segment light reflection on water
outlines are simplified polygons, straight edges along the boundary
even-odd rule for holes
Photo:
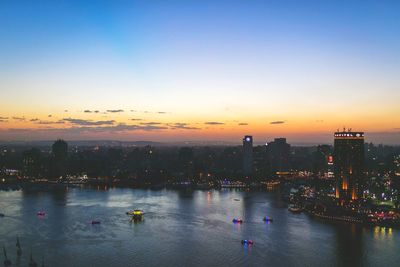
[[[0,212],[8,215],[0,220],[0,245],[5,244],[10,260],[17,262],[15,243],[17,234],[20,239],[23,251],[19,266],[26,266],[31,248],[35,258],[40,261],[43,255],[47,266],[244,266],[319,266],[323,264],[330,266],[395,266],[400,260],[400,235],[399,230],[389,228],[375,227],[367,228],[356,225],[326,222],[311,218],[304,214],[293,214],[288,211],[286,206],[275,192],[249,192],[232,190],[183,192],[163,190],[159,191],[105,188],[70,188],[66,190],[51,192],[0,192]],[[132,223],[124,212],[138,207],[146,212],[144,221],[140,223]],[[254,246],[243,246],[239,241],[243,239],[251,239],[255,242]],[[244,220],[243,224],[232,224],[233,217],[239,217]],[[35,215],[38,210],[46,210],[46,216],[40,218]],[[267,215],[275,220],[271,223],[262,222],[262,218]],[[101,219],[101,225],[90,225],[92,219]]]

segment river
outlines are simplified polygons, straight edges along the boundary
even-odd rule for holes
[[[0,218],[0,244],[5,246],[9,258],[15,266],[27,266],[31,251],[35,260],[41,265],[44,258],[45,266],[258,266],[399,266],[400,258],[400,230],[380,227],[368,227],[347,223],[329,222],[302,214],[293,214],[287,210],[287,204],[280,199],[279,192],[250,192],[235,190],[220,190],[184,192],[169,190],[157,191],[121,188],[107,189],[81,187],[49,192],[0,191],[0,212],[7,216]],[[139,207],[145,211],[145,221],[138,223],[131,223],[125,212]],[[17,257],[15,244],[17,235],[20,240],[23,252],[21,258]],[[242,246],[241,239],[253,239],[253,246]],[[233,217],[240,217],[245,221],[241,224],[232,224]],[[272,223],[266,223],[261,220],[266,215],[274,219]],[[46,211],[46,215],[40,218],[35,214],[40,210]],[[93,225],[89,222],[94,219],[102,220],[100,225]]]

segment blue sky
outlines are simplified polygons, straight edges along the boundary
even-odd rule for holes
[[[99,117],[88,118],[79,113],[85,109],[105,110],[110,109],[165,111],[169,116],[160,118],[148,114],[141,116],[143,120],[151,121],[158,120],[163,123],[185,123],[192,124],[214,121],[223,122],[227,127],[182,133],[178,138],[213,138],[216,131],[223,132],[218,138],[235,139],[245,133],[253,133],[257,136],[278,135],[312,134],[324,142],[326,134],[344,125],[374,133],[378,142],[400,142],[398,131],[400,127],[399,110],[400,90],[398,76],[400,66],[400,1],[35,1],[1,1],[0,6],[0,96],[3,102],[0,109],[0,117],[9,118],[13,116],[44,117],[51,113],[62,120],[66,109],[73,118],[99,120]],[[0,138],[9,139],[11,129],[35,129],[35,125],[9,120],[0,124]],[[157,140],[169,135],[164,131],[153,133],[130,133],[129,138],[136,139],[146,135]],[[127,124],[132,114],[120,114],[119,117],[106,117]],[[52,138],[52,135],[40,132],[36,138]],[[246,127],[231,126],[238,121],[248,123]],[[284,121],[283,125],[271,126],[270,121]],[[379,133],[384,133],[390,139],[379,139]],[[115,136],[126,140],[128,135]]]

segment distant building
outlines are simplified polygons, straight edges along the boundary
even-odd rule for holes
[[[341,203],[362,198],[363,175],[364,161],[364,132],[353,132],[349,131],[335,132],[334,137],[334,174],[336,181],[336,197]]]
[[[274,173],[278,174],[282,174],[286,173],[290,171],[290,145],[286,142],[286,138],[275,138],[273,142],[268,143],[266,147],[268,160],[270,164],[271,170]]]
[[[314,173],[319,176],[318,177],[327,179],[334,178],[333,165],[333,150],[332,146],[328,145],[318,145],[313,159],[314,161]]]
[[[251,176],[253,173],[253,140],[252,136],[246,135],[243,139],[243,174],[246,176]]]

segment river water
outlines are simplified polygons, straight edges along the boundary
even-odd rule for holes
[[[32,192],[16,191],[0,192],[0,212],[7,216],[0,218],[0,244],[5,246],[9,258],[15,266],[27,266],[31,250],[35,260],[41,265],[44,258],[45,266],[400,266],[400,230],[324,221],[304,214],[293,214],[287,210],[287,205],[281,199],[278,192],[249,192],[232,190],[183,192],[166,190],[158,191],[128,189],[70,188],[54,192]],[[138,223],[131,223],[125,212],[139,207],[145,211],[145,221]],[[18,235],[23,251],[21,258],[17,258],[15,243]],[[242,246],[241,239],[253,239],[254,246]],[[233,217],[240,217],[244,220],[243,224],[232,224]],[[266,214],[275,220],[270,223],[265,223],[261,220]],[[40,218],[35,214],[40,210],[46,211],[46,216]],[[100,225],[93,225],[89,222],[94,219],[102,220]]]

